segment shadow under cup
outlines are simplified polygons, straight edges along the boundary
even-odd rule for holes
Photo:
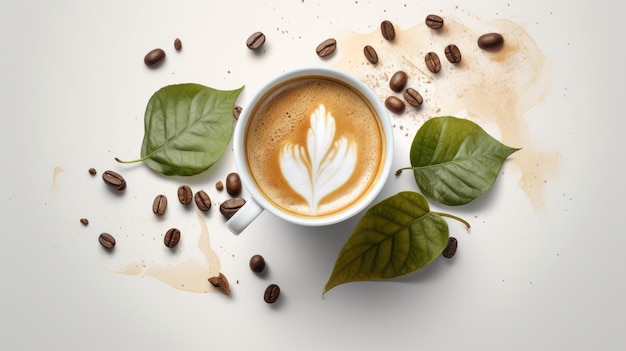
[[[324,226],[340,222],[357,214],[373,201],[385,184],[391,168],[393,145],[393,132],[386,110],[375,94],[358,79],[342,71],[326,68],[303,68],[281,74],[262,87],[243,110],[235,128],[233,143],[236,167],[244,187],[252,197],[226,224],[233,233],[241,233],[264,209],[291,223],[309,226]]]

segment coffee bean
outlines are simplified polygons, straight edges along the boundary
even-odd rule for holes
[[[447,246],[444,249],[442,255],[447,258],[451,258],[454,256],[457,249],[458,244],[457,239],[453,237],[449,237]]]
[[[181,235],[179,230],[176,228],[170,228],[165,234],[164,239],[164,245],[170,248],[173,248],[179,243]]]
[[[219,288],[222,292],[228,296],[230,296],[231,292],[230,293],[229,283],[226,277],[221,273],[220,272],[218,276],[208,278],[208,281],[215,287]]]
[[[106,233],[101,233],[98,239],[100,244],[105,248],[107,249],[111,249],[115,246],[116,242],[115,238],[110,234]]]
[[[403,71],[397,71],[397,72],[393,74],[389,82],[389,87],[394,91],[399,92],[403,90],[408,80],[408,74]]]
[[[216,189],[216,190],[221,191],[224,189],[224,186],[222,181],[217,181],[215,185]]]
[[[452,63],[457,63],[461,61],[461,53],[459,49],[456,45],[452,44],[449,45],[445,47],[445,55],[448,60]]]
[[[221,204],[220,205],[220,211],[225,218],[230,219],[234,214],[240,210],[243,205],[245,205],[246,201],[242,198],[232,198],[225,201]]]
[[[87,225],[89,224],[89,220],[86,218],[81,218],[80,221],[80,223],[84,224],[82,225]]]
[[[262,272],[265,268],[265,261],[263,257],[263,256],[256,254],[251,257],[251,258],[249,262],[250,269],[254,272],[258,273]]]
[[[95,168],[89,168],[88,173],[89,171],[90,176],[91,174],[92,176],[97,174],[97,172]]]
[[[165,51],[159,48],[157,48],[150,51],[146,54],[144,58],[144,62],[147,66],[151,67],[155,67],[157,66],[165,59],[166,55]]]
[[[385,106],[392,112],[397,114],[401,114],[405,109],[405,105],[403,101],[397,97],[395,96],[389,96],[385,101]]]
[[[437,54],[433,52],[430,52],[425,55],[425,63],[427,67],[432,73],[436,73],[440,71],[441,67],[440,59],[439,58]]]
[[[369,62],[373,64],[377,64],[378,62],[378,57],[377,53],[373,47],[369,45],[366,45],[363,50],[366,58]]]
[[[182,42],[180,38],[176,38],[174,41],[174,47],[176,51],[180,51],[182,48]]]
[[[119,174],[113,171],[109,170],[107,170],[102,174],[102,178],[105,183],[115,189],[120,190],[124,190],[126,187],[126,182],[124,178]]]
[[[261,32],[256,32],[249,36],[249,37],[246,42],[247,47],[251,50],[256,50],[260,48],[264,44],[266,39],[265,35]]]
[[[336,50],[337,44],[336,40],[333,38],[329,38],[320,43],[316,48],[316,52],[318,56],[323,57],[325,57],[331,54]]]
[[[211,200],[208,195],[204,190],[199,190],[195,195],[195,201],[198,208],[202,211],[208,211],[211,207]]]
[[[498,33],[487,33],[482,35],[478,38],[477,43],[480,48],[484,50],[496,50],[500,48],[504,44],[504,39],[502,35]]]
[[[266,289],[264,295],[264,301],[269,304],[275,303],[279,297],[280,293],[280,288],[278,285],[274,284],[270,284]]]
[[[395,37],[395,30],[393,25],[391,21],[386,20],[381,23],[381,30],[383,38],[390,41],[393,41]]]
[[[177,193],[180,204],[186,205],[190,204],[193,198],[193,196],[192,189],[187,185],[182,185],[178,188]]]
[[[234,116],[235,120],[238,120],[240,115],[242,111],[242,107],[240,106],[235,106],[233,110],[233,118]]]
[[[444,21],[442,17],[435,15],[431,14],[426,17],[425,22],[428,27],[432,29],[439,29],[443,27],[444,23]]]
[[[231,173],[226,176],[226,189],[228,193],[232,196],[235,196],[240,194],[242,189],[242,186],[240,178],[238,174],[234,172]]]
[[[152,210],[154,214],[158,215],[162,215],[165,213],[167,206],[167,198],[164,194],[160,194],[155,197],[155,198],[153,202]]]
[[[419,106],[423,103],[423,99],[420,93],[419,92],[412,88],[408,88],[404,90],[403,95],[406,101],[411,105],[415,107]]]

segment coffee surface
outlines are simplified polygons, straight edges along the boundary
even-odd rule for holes
[[[266,95],[251,114],[245,138],[247,161],[252,176],[258,187],[267,199],[285,211],[304,216],[327,216],[338,212],[362,198],[379,175],[386,152],[381,124],[373,108],[362,95],[343,83],[326,77],[303,77],[286,82]]]

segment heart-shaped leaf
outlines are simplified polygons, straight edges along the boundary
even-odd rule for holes
[[[430,211],[429,206],[424,196],[415,192],[401,192],[376,204],[367,211],[358,223],[351,236],[340,251],[331,275],[324,289],[324,293],[339,284],[357,281],[390,279],[413,272],[425,266],[440,254],[448,243],[448,226],[445,220],[438,214]]]
[[[480,126],[469,120],[449,116],[433,118],[425,122],[415,135],[410,152],[410,159],[416,182],[420,190],[426,197],[446,205],[460,205],[465,204],[477,198],[491,187],[495,181],[505,159],[518,149],[505,146],[485,132]]]

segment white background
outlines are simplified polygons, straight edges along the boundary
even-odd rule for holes
[[[4,1],[0,11],[0,98],[2,170],[2,253],[0,257],[0,350],[222,350],[258,348],[280,350],[400,349],[449,350],[472,347],[489,350],[624,349],[625,307],[623,189],[620,165],[624,120],[621,87],[624,76],[619,46],[623,31],[616,2],[512,0],[504,2],[279,0],[275,1]],[[467,208],[451,210],[474,223],[469,234],[455,222],[450,224],[451,234],[459,238],[459,251],[451,261],[440,257],[422,271],[391,281],[341,284],[320,298],[337,254],[357,219],[322,230],[288,225],[265,213],[239,237],[228,233],[218,212],[203,216],[209,228],[211,244],[232,284],[233,296],[180,291],[152,278],[117,274],[112,271],[139,260],[168,260],[168,252],[159,247],[155,254],[139,246],[118,245],[114,254],[105,253],[95,239],[102,230],[117,233],[120,244],[159,240],[158,223],[149,210],[153,196],[166,191],[175,206],[175,189],[183,182],[207,189],[233,169],[232,150],[210,171],[191,179],[161,177],[142,165],[117,165],[113,157],[132,159],[140,154],[145,104],[152,93],[166,84],[193,82],[227,90],[246,85],[238,103],[243,104],[261,83],[286,69],[303,65],[332,65],[314,55],[313,48],[325,38],[349,31],[369,33],[387,18],[403,29],[420,24],[428,13],[457,18],[509,19],[523,26],[553,65],[549,94],[526,114],[532,136],[539,147],[559,150],[558,172],[546,186],[545,211],[537,214],[519,188],[519,171],[509,161],[491,192]],[[130,184],[124,196],[115,196],[87,172],[88,167],[118,170]],[[174,209],[164,221],[185,227],[191,237],[201,231],[195,212]],[[164,65],[153,71],[143,66],[143,54],[157,46],[169,52]],[[268,35],[264,54],[254,55],[244,45],[247,36],[259,29]],[[390,181],[380,198],[402,190],[416,190],[410,175]],[[257,277],[247,267],[250,255],[261,252],[269,264],[267,274]],[[277,305],[264,304],[261,293],[269,282],[280,284],[283,294]],[[407,165],[409,138],[398,137],[394,169]],[[171,44],[176,36],[183,40],[183,51],[175,53]],[[186,256],[194,246],[192,238],[176,255]],[[92,220],[86,228],[77,221],[83,216]],[[55,178],[55,167],[64,169]]]

